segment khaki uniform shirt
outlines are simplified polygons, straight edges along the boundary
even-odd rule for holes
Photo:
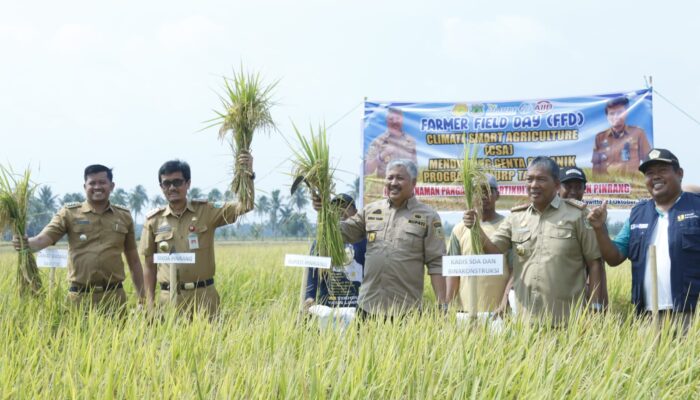
[[[195,264],[178,264],[179,283],[197,282],[213,278],[215,271],[214,238],[215,228],[235,222],[240,213],[237,203],[227,203],[221,202],[213,203],[197,200],[192,200],[187,202],[186,208],[181,216],[174,215],[169,205],[152,211],[148,214],[141,237],[140,248],[145,257],[151,256],[155,253],[195,253]],[[161,283],[169,283],[169,264],[158,264],[157,280]]]
[[[67,234],[69,248],[68,281],[82,285],[103,285],[121,282],[125,279],[124,267],[122,253],[136,248],[133,220],[129,210],[120,206],[110,204],[102,214],[97,214],[87,201],[82,203],[68,203],[55,215],[47,226],[40,232],[51,238],[54,243]]]
[[[469,285],[470,280],[476,280],[478,302],[477,307],[477,312],[488,312],[495,311],[500,305],[503,298],[506,286],[510,276],[510,268],[507,261],[507,257],[505,257],[504,262],[503,274],[499,276],[464,276],[460,277],[460,286],[458,294],[458,300],[462,311],[469,311],[470,294]],[[467,255],[471,254],[471,231],[465,227],[464,222],[459,222],[453,229],[450,240],[449,255]],[[491,237],[506,218],[501,215],[496,213],[496,218],[491,221],[481,221],[481,227],[487,236]]]
[[[640,128],[635,126],[626,126],[619,138],[615,136],[611,128],[597,134],[595,138],[592,161],[594,173],[610,173],[621,172],[627,174],[639,174],[638,168],[641,162],[647,155],[651,149],[650,145],[644,131]]]
[[[601,257],[594,232],[586,220],[587,210],[584,203],[573,200],[563,200],[557,195],[542,214],[531,205],[515,207],[491,238],[492,242],[503,252],[513,248],[513,262],[514,286],[519,309],[525,314],[541,315],[550,312],[556,322],[567,319],[572,305],[578,301],[585,291],[586,269],[584,261],[592,261]]]
[[[352,243],[368,238],[363,280],[358,299],[358,306],[366,312],[396,315],[413,308],[419,308],[422,302],[424,282],[424,266],[427,265],[428,274],[442,274],[442,257],[445,252],[445,241],[440,217],[433,209],[411,197],[402,208],[393,208],[388,198],[370,204],[357,214],[346,221],[341,222],[341,230],[345,241]]]
[[[416,162],[416,142],[414,138],[404,133],[398,138],[393,136],[387,131],[373,140],[370,145],[366,157],[367,160],[377,160],[377,168],[376,170],[377,176],[381,178],[385,177],[386,167],[390,161],[397,159],[407,159]],[[387,152],[391,153],[383,159],[379,158],[380,154]]]

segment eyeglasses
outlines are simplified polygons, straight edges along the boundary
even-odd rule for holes
[[[165,180],[160,183],[161,188],[166,189],[167,189],[171,186],[178,188],[182,186],[185,182],[185,180],[183,179],[175,179],[171,180]]]

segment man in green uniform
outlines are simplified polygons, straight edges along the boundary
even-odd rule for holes
[[[239,217],[252,209],[252,205],[219,202],[211,203],[201,200],[188,200],[187,193],[191,184],[191,171],[187,162],[172,160],[163,164],[158,171],[159,183],[168,204],[148,213],[141,238],[141,250],[145,258],[144,280],[148,305],[154,304],[156,280],[161,287],[160,302],[167,303],[171,300],[170,291],[177,291],[175,298],[176,305],[180,310],[207,312],[211,318],[217,316],[220,299],[214,284],[215,267],[214,240],[215,231],[217,227],[234,223]],[[189,253],[194,255],[194,263],[176,264],[178,286],[173,288],[170,284],[170,264],[159,264],[157,268],[153,258],[155,253]],[[252,157],[248,154],[241,154],[238,159],[239,167],[252,172]]]
[[[130,269],[132,279],[140,300],[144,296],[142,266],[139,259],[135,239],[133,220],[129,210],[119,205],[111,204],[109,198],[114,187],[112,170],[102,165],[89,165],[84,172],[84,187],[87,201],[80,203],[68,203],[53,217],[51,221],[37,236],[26,239],[31,250],[38,251],[56,243],[62,237],[68,234],[69,260],[67,277],[69,285],[68,301],[78,306],[84,303],[116,310],[126,304],[126,297],[122,285],[125,275],[122,254],[124,254]],[[14,241],[15,248],[19,250],[19,241],[16,237]]]
[[[484,246],[487,253],[503,253],[509,249],[514,251],[513,270],[513,283],[516,296],[518,313],[527,316],[551,316],[555,325],[565,323],[577,302],[581,301],[585,304],[587,299],[583,299],[587,271],[592,289],[591,306],[594,310],[602,310],[600,289],[602,264],[594,233],[586,219],[587,212],[585,203],[570,199],[562,200],[557,193],[560,185],[558,165],[548,157],[535,157],[527,169],[527,190],[530,203],[512,208],[511,213],[489,239],[482,231]],[[467,227],[473,226],[477,214],[476,210],[467,210],[464,216],[464,222]]]
[[[470,311],[470,299],[476,298],[477,302],[476,311],[481,312],[490,312],[501,313],[506,310],[508,299],[508,291],[510,290],[509,279],[511,275],[511,268],[505,260],[502,275],[494,276],[458,277],[447,277],[447,292],[449,301],[457,300],[461,311]],[[484,190],[484,196],[482,197],[481,226],[487,235],[492,235],[506,218],[496,212],[496,203],[499,198],[498,184],[494,176],[487,175],[489,188]],[[471,231],[465,226],[463,222],[459,222],[452,231],[448,253],[450,255],[471,255]],[[477,283],[471,287],[476,289],[476,295],[471,293],[469,282],[474,279]]]
[[[392,160],[386,168],[385,187],[389,198],[370,203],[354,216],[340,223],[345,242],[354,243],[366,238],[367,244],[363,281],[360,289],[357,312],[360,318],[376,316],[393,318],[421,308],[426,265],[438,302],[446,307],[446,288],[445,279],[442,275],[442,257],[445,252],[445,242],[440,217],[433,209],[417,200],[414,195],[417,173],[416,165],[410,160]],[[317,210],[320,205],[317,198],[313,205]]]

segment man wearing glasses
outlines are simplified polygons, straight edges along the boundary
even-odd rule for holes
[[[152,211],[147,215],[141,238],[141,250],[145,258],[144,271],[144,283],[148,305],[152,307],[155,297],[155,287],[157,281],[161,289],[159,302],[166,303],[171,300],[170,291],[176,291],[175,304],[179,310],[190,312],[205,312],[212,318],[217,315],[220,299],[214,284],[215,265],[214,246],[214,234],[217,227],[234,223],[239,217],[252,209],[252,204],[248,206],[238,203],[211,203],[201,200],[187,199],[187,193],[191,184],[191,174],[189,164],[179,160],[170,160],[161,166],[158,173],[159,183],[168,204]],[[157,269],[154,260],[154,253],[194,253],[194,263],[184,264],[176,264],[178,287],[170,286],[170,264],[159,264]],[[238,167],[252,172],[252,155],[243,154],[238,157]]]

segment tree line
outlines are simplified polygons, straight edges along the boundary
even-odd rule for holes
[[[310,220],[306,211],[309,201],[307,189],[302,187],[292,195],[286,197],[279,188],[267,194],[258,195],[253,213],[246,216],[233,225],[217,229],[216,236],[221,239],[250,238],[260,239],[274,237],[306,237],[313,233],[315,228],[315,220]],[[30,201],[29,208],[29,220],[27,226],[28,235],[33,236],[39,233],[50,221],[53,215],[66,203],[86,201],[83,192],[66,193],[59,197],[48,184],[38,187]],[[149,197],[144,185],[138,185],[130,190],[119,188],[113,191],[110,197],[110,203],[124,206],[130,209],[137,224],[136,234],[140,233],[140,224],[145,214],[151,209],[164,206],[168,203],[160,193]],[[223,192],[215,188],[207,192],[193,186],[187,195],[192,199],[205,199],[210,202],[235,201],[235,196],[229,189]],[[348,192],[356,199],[359,192],[359,178],[357,178]]]

